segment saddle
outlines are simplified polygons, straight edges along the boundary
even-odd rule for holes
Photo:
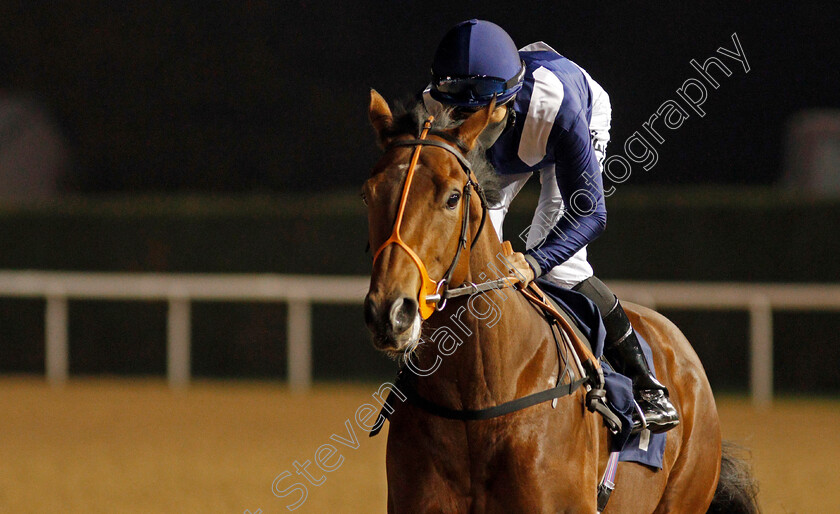
[[[583,335],[574,317],[552,298],[541,290],[535,281],[531,281],[526,288],[516,287],[546,319],[551,324],[555,324],[560,328],[573,350],[580,375],[588,378],[589,391],[586,396],[586,407],[591,412],[598,412],[604,419],[604,423],[614,436],[622,432],[622,422],[609,407],[606,400],[605,380],[599,359],[595,356],[589,339]],[[502,242],[504,254],[508,256],[512,254],[513,250],[509,241]]]
[[[622,420],[607,406],[604,374],[600,364],[600,360],[594,355],[590,341],[583,335],[574,317],[552,298],[543,292],[535,282],[530,282],[526,288],[520,288],[520,292],[540,311],[550,324],[557,324],[573,350],[579,373],[588,378],[587,385],[589,389],[586,396],[586,408],[592,412],[597,412],[603,417],[605,425],[614,435],[622,432],[623,427]]]

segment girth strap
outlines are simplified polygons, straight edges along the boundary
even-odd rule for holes
[[[444,418],[464,421],[485,420],[505,415],[543,402],[570,395],[589,379],[585,377],[569,383],[559,384],[552,388],[535,393],[495,406],[482,409],[465,409],[461,410],[451,409],[431,402],[420,396],[411,386],[404,391],[409,400],[413,404],[430,413]]]
[[[419,395],[412,385],[407,384],[402,371],[396,381],[395,386],[404,393],[409,402],[431,414],[448,419],[467,421],[485,420],[495,418],[533,406],[551,400],[570,395],[587,381],[589,377],[584,377],[568,383],[559,384],[552,388],[535,393],[495,406],[482,409],[465,409],[461,410],[453,409],[433,403]],[[390,418],[390,412],[394,412],[394,392],[390,391],[376,423],[368,436],[373,437],[379,433],[384,425],[384,421]]]
[[[586,376],[568,383],[563,383],[563,378],[569,370],[570,362],[562,356],[561,344],[555,333],[555,326],[550,325],[550,330],[552,334],[557,352],[558,364],[558,375],[556,379],[556,385],[552,388],[535,393],[503,403],[499,405],[482,409],[453,409],[436,404],[424,398],[417,393],[414,383],[416,376],[401,369],[397,376],[395,383],[396,388],[403,392],[409,402],[431,414],[448,419],[467,421],[485,420],[495,418],[551,400],[555,400],[573,393],[592,377]],[[393,389],[386,399],[376,423],[370,433],[370,437],[377,435],[384,424],[385,420],[390,418],[390,413],[394,412],[393,400],[395,395]]]

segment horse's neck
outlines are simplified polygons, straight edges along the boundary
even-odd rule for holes
[[[436,361],[441,360],[434,372],[419,380],[418,386],[424,395],[437,402],[455,408],[481,408],[497,404],[553,385],[557,363],[555,351],[547,324],[528,303],[521,293],[511,288],[493,290],[454,301],[433,319],[426,334],[426,341],[420,355],[426,369],[432,369]],[[470,255],[470,280],[477,283],[505,276],[508,267],[501,258],[502,247],[491,230],[482,236]],[[450,351],[457,344],[457,349]]]

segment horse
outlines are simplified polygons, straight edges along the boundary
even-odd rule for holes
[[[488,409],[556,386],[563,369],[551,327],[526,298],[510,287],[477,290],[475,284],[500,275],[499,255],[506,252],[491,224],[485,225],[486,201],[469,203],[470,193],[491,191],[492,174],[476,141],[493,113],[493,104],[460,121],[447,116],[427,120],[420,104],[395,114],[382,96],[372,89],[368,115],[383,153],[361,190],[367,208],[370,248],[377,249],[364,309],[375,348],[393,357],[410,358],[412,369],[421,370],[413,384],[415,395],[451,411]],[[609,435],[600,416],[586,409],[583,387],[556,402],[545,402],[490,419],[465,421],[445,418],[410,402],[399,403],[390,415],[386,454],[388,513],[470,512],[474,513],[597,512],[597,485],[608,463]],[[620,463],[607,512],[620,513],[733,511],[725,501],[743,495],[744,512],[755,511],[749,488],[736,485],[739,461],[721,471],[721,462],[732,463],[729,455],[722,455],[721,431],[713,394],[701,363],[685,336],[664,316],[648,308],[622,301],[634,327],[652,346],[655,368],[681,415],[681,423],[669,432],[661,471],[632,463]],[[475,295],[446,295],[448,289],[461,283]]]

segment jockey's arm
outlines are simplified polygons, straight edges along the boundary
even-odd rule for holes
[[[536,278],[561,264],[602,233],[606,225],[606,212],[601,171],[591,142],[587,120],[580,116],[567,131],[560,132],[554,148],[556,181],[565,206],[565,212],[548,234],[543,242],[525,253],[524,258],[533,270]]]

